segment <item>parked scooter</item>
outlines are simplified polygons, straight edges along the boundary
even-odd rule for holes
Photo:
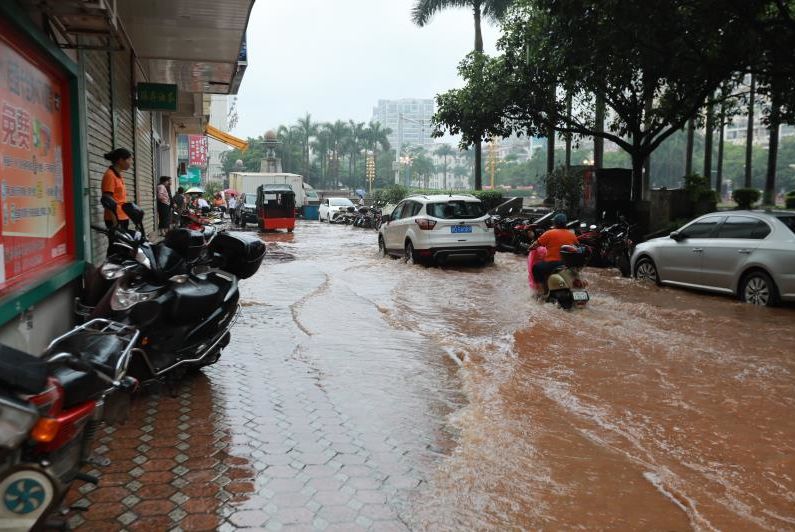
[[[104,317],[135,326],[141,331],[141,339],[134,347],[129,373],[143,382],[154,381],[176,383],[185,372],[215,363],[230,340],[230,330],[237,318],[239,307],[238,279],[251,277],[258,269],[265,255],[265,244],[255,236],[244,233],[216,232],[212,227],[200,232],[183,228],[170,231],[161,243],[153,244],[147,240],[143,228],[143,211],[133,204],[125,204],[123,208],[138,229],[130,243],[129,258],[121,263],[105,263],[99,272],[114,283],[88,313],[91,318]]]
[[[591,226],[589,230],[583,232],[577,237],[580,243],[590,249],[588,266],[603,267],[616,267],[624,277],[629,277],[631,273],[630,268],[630,258],[635,244],[630,238],[630,232],[632,227],[622,215],[618,223],[603,227]]]
[[[0,531],[24,531],[54,527],[63,529],[68,508],[60,511],[65,496],[75,479],[95,484],[99,479],[81,471],[85,464],[104,465],[101,461],[88,459],[94,433],[103,422],[111,424],[126,418],[131,395],[137,387],[137,381],[127,375],[127,367],[139,333],[135,328],[105,320],[93,320],[54,340],[42,357],[37,357],[0,345],[0,500]]]
[[[546,250],[545,248],[536,248],[530,251],[528,258],[528,278],[530,286],[535,292],[537,297],[541,300],[554,303],[567,310],[585,307],[590,298],[586,290],[587,282],[579,276],[588,259],[587,250],[577,246],[566,245],[561,247],[561,257],[564,265],[551,272],[543,286],[532,276],[533,265],[542,260]]]

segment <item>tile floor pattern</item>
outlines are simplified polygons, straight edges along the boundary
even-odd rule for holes
[[[130,418],[123,426],[100,430],[95,453],[110,459],[111,464],[89,472],[100,477],[100,487],[84,484],[74,487],[68,496],[74,505],[89,507],[89,511],[75,514],[69,522],[75,528],[92,531],[113,530],[234,530],[245,527],[272,530],[407,530],[399,514],[406,492],[415,489],[421,481],[412,467],[403,463],[401,443],[382,433],[368,434],[357,431],[351,419],[340,413],[305,371],[263,370],[263,380],[253,378],[245,365],[220,365],[186,379],[176,398],[168,394],[145,394],[134,403]]]

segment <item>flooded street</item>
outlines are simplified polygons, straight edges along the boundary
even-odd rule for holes
[[[528,295],[524,257],[500,253],[493,268],[427,268],[378,257],[374,231],[302,222],[293,234],[267,234],[268,256],[256,277],[241,282],[243,313],[220,362],[186,385],[177,399],[153,397],[136,406],[132,423],[100,440],[112,459],[129,434],[145,442],[149,433],[183,439],[184,451],[162,479],[167,499],[158,529],[244,528],[323,530],[486,530],[533,529],[770,530],[795,529],[795,325],[793,308],[759,310],[726,298],[637,284],[607,271],[587,271],[592,300],[586,310],[569,313],[533,301]],[[153,506],[138,491],[153,459],[150,441],[131,465],[132,482],[118,481],[127,513],[106,514],[134,530]],[[85,529],[100,529],[95,507],[85,515]],[[86,495],[101,500],[110,488],[103,487]],[[178,413],[182,425],[168,431]]]

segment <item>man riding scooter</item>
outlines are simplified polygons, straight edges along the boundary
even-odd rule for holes
[[[530,248],[531,250],[541,247],[545,247],[547,251],[543,260],[535,263],[532,268],[532,274],[536,281],[540,286],[544,286],[549,275],[557,268],[564,265],[561,255],[561,247],[567,245],[578,245],[578,239],[572,231],[565,228],[568,221],[566,214],[562,213],[557,213],[553,219],[553,228],[543,233]]]

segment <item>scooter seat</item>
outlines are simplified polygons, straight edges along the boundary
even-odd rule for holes
[[[97,398],[110,386],[93,373],[89,373],[78,371],[63,366],[57,368],[53,371],[53,375],[59,382],[63,388],[64,392],[64,399],[63,408],[68,409]]]
[[[201,282],[199,283],[189,282],[174,289],[175,298],[172,310],[172,318],[181,322],[185,322],[197,319],[208,314],[221,303],[223,297],[223,293],[218,285],[210,282]]]

